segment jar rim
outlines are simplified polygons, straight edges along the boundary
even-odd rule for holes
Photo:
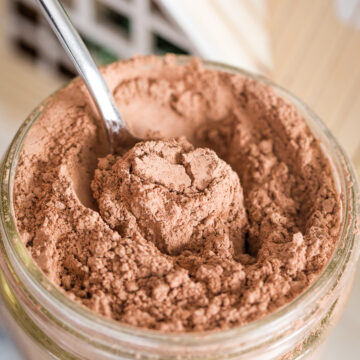
[[[274,326],[283,326],[285,331],[294,324],[304,310],[314,306],[314,298],[321,299],[333,284],[333,279],[339,278],[346,270],[346,263],[352,260],[356,260],[359,254],[359,245],[355,235],[359,211],[357,200],[359,192],[359,186],[355,172],[346,154],[322,121],[300,100],[286,90],[264,77],[233,66],[202,59],[202,63],[208,68],[216,70],[234,73],[251,78],[272,87],[281,97],[289,99],[297,108],[304,117],[311,130],[323,141],[330,160],[337,170],[339,179],[340,191],[343,203],[343,214],[341,234],[336,247],[327,265],[308,288],[293,300],[270,314],[247,324],[228,329],[186,333],[163,333],[158,331],[134,327],[96,314],[83,306],[72,300],[46,277],[34,261],[23,243],[17,230],[13,202],[13,193],[14,179],[18,161],[26,135],[49,102],[51,102],[53,95],[44,100],[28,117],[17,132],[4,158],[0,181],[0,188],[1,222],[6,234],[6,238],[3,244],[6,253],[7,261],[17,268],[17,273],[21,279],[26,279],[39,287],[38,291],[42,298],[65,307],[63,311],[70,311],[70,318],[75,316],[85,327],[95,323],[99,328],[99,332],[103,331],[113,337],[122,336],[128,336],[131,341],[137,338],[146,339],[170,346],[180,344],[189,346],[196,345],[200,338],[202,342],[220,342],[243,336],[247,338],[255,337],[260,332],[271,335]],[[184,55],[176,57],[179,64],[184,64],[192,58]]]

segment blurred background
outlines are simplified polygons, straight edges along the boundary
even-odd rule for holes
[[[132,0],[64,0],[63,3],[98,64],[102,65],[137,54],[163,54],[168,52],[192,54],[242,67],[265,75],[292,92],[310,106],[331,129],[360,171],[360,0]],[[75,71],[36,7],[34,0],[0,0],[0,155],[2,155],[22,121],[39,102],[74,76]],[[360,351],[358,337],[360,333],[360,276],[358,275],[350,301],[339,325],[331,336],[325,356],[326,360],[344,359],[358,360]],[[11,344],[0,315],[0,360],[12,360],[21,359],[15,346]]]

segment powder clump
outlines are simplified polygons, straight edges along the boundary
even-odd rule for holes
[[[146,239],[153,242],[162,252],[172,255],[178,254],[185,250],[198,251],[203,247],[207,238],[218,238],[217,242],[226,244],[230,247],[229,251],[243,252],[247,221],[243,201],[243,195],[238,176],[233,170],[210,149],[199,148],[195,149],[185,138],[177,140],[159,141],[151,141],[139,143],[122,157],[108,156],[100,160],[92,185],[94,196],[99,205],[99,212],[104,220],[123,237],[132,237],[137,231]]]

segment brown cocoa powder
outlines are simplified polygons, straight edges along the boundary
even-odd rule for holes
[[[187,250],[198,252],[207,247],[213,248],[220,247],[231,256],[236,256],[235,252],[243,253],[244,247],[244,238],[247,227],[247,220],[243,203],[243,195],[238,176],[225,161],[219,159],[213,150],[200,148],[195,149],[185,138],[177,139],[140,142],[123,156],[110,155],[100,160],[92,184],[93,194],[98,203],[101,216],[110,227],[118,232],[122,238],[131,238],[139,234],[156,245],[163,254],[178,255]]]
[[[25,244],[43,272],[70,297],[102,315],[136,326],[170,332],[184,332],[223,329],[244,324],[273,312],[302,293],[319,274],[330,258],[339,236],[341,208],[330,165],[317,140],[295,108],[265,85],[239,75],[207,69],[196,58],[185,66],[177,65],[173,55],[163,58],[138,57],[125,62],[114,63],[102,71],[127,122],[135,135],[149,140],[114,155],[108,155],[104,132],[82,82],[78,79],[57,93],[27,136],[20,158],[15,181],[14,198],[17,226]]]

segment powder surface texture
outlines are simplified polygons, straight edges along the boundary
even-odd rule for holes
[[[18,164],[14,192],[14,203],[18,229],[31,255],[45,274],[71,298],[101,315],[135,326],[167,332],[187,332],[225,329],[245,324],[279,309],[304,291],[317,277],[331,257],[339,236],[341,220],[341,201],[336,189],[330,164],[318,141],[294,106],[279,96],[268,86],[237,74],[208,69],[195,59],[184,65],[178,65],[174,57],[170,55],[162,59],[154,57],[138,57],[103,68],[103,73],[127,123],[135,135],[146,140],[131,147],[119,147],[118,153],[109,156],[104,130],[82,82],[77,78],[54,96],[28,134]]]
[[[198,251],[207,246],[217,246],[234,255],[233,244],[238,252],[243,251],[247,220],[239,178],[227,163],[219,159],[214,151],[201,148],[194,149],[192,145],[183,138],[178,141],[149,141],[138,144],[122,157],[115,158],[112,154],[99,161],[99,170],[96,170],[92,188],[99,205],[99,212],[104,220],[123,237],[132,237],[139,233],[146,239],[153,242],[161,252],[171,255],[177,255],[186,250]]]

